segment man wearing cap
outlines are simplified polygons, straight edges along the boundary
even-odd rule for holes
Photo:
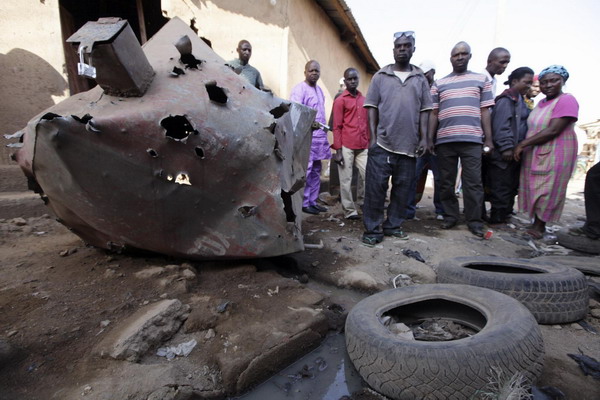
[[[412,219],[416,217],[416,204],[421,200],[427,176],[427,171],[431,169],[434,179],[434,195],[433,200],[437,220],[443,220],[443,215],[444,211],[439,198],[439,173],[437,163],[437,157],[430,152],[426,152],[417,159],[415,176],[411,184],[411,191],[406,213],[406,219]],[[422,62],[419,66],[427,79],[429,86],[433,85],[435,73],[435,66],[432,61],[428,60]]]
[[[481,176],[483,151],[489,152],[493,147],[489,107],[495,105],[491,90],[491,83],[485,75],[474,73],[468,70],[468,63],[472,56],[470,46],[465,42],[458,42],[452,50],[450,59],[453,69],[452,73],[434,83],[431,89],[433,104],[433,110],[429,128],[428,149],[433,150],[434,139],[440,174],[440,197],[444,211],[444,221],[441,229],[449,229],[456,225],[460,216],[458,200],[454,191],[459,159],[462,166],[461,178],[464,195],[465,216],[469,230],[476,236],[483,237],[482,207],[483,203],[483,189]]]
[[[369,154],[366,171],[365,196],[363,211],[363,219],[365,230],[361,241],[368,245],[374,245],[382,241],[384,236],[392,236],[399,239],[409,238],[403,231],[401,225],[406,216],[406,207],[409,199],[411,183],[415,173],[416,158],[424,149],[427,144],[427,127],[432,104],[427,80],[420,68],[409,63],[415,50],[415,35],[413,31],[394,33],[394,45],[393,52],[395,63],[385,66],[374,75],[365,100],[365,106],[368,110],[368,124],[370,132]],[[389,207],[384,221],[384,205],[390,176],[393,179]]]

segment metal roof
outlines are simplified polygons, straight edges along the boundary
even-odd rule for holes
[[[337,28],[340,34],[341,40],[351,46],[359,57],[365,64],[368,73],[374,73],[378,71],[380,67],[370,50],[364,37],[350,9],[344,0],[314,0],[324,11]]]

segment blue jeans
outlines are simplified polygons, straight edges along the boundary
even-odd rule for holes
[[[363,219],[365,230],[365,235],[370,237],[383,238],[383,231],[392,231],[400,228],[405,216],[410,193],[410,186],[414,176],[416,162],[415,158],[390,152],[376,145],[369,149],[365,182],[365,196],[363,208]],[[392,177],[392,185],[390,203],[387,209],[387,217],[384,222],[384,206],[390,177]]]
[[[435,208],[435,214],[443,214],[444,212],[439,195],[439,189],[440,179],[437,160],[437,156],[427,153],[421,157],[417,158],[415,175],[413,180],[411,183],[409,202],[407,206],[406,217],[408,219],[414,218],[416,214],[416,189],[417,183],[426,167],[432,170],[434,179],[434,194],[433,201]]]

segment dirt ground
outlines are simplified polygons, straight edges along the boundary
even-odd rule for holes
[[[341,206],[331,200],[329,212],[316,216],[305,216],[303,227],[305,242],[324,246],[284,257],[240,262],[196,262],[145,254],[115,254],[89,247],[49,215],[40,218],[0,220],[0,399],[152,399],[223,398],[247,390],[316,346],[328,331],[342,328],[345,314],[361,296],[392,287],[392,279],[399,274],[407,274],[415,285],[436,282],[435,268],[441,260],[452,257],[478,255],[528,258],[558,250],[536,241],[536,251],[522,238],[525,222],[522,214],[513,219],[513,226],[495,227],[491,240],[482,240],[471,235],[463,224],[450,231],[439,230],[431,202],[431,190],[429,186],[415,220],[407,221],[403,227],[410,236],[408,241],[388,239],[373,248],[361,245],[362,222],[343,220]],[[189,317],[168,343],[175,344],[194,338],[199,343],[189,356],[170,362],[156,355],[156,346],[151,348],[136,362],[120,361],[100,356],[103,341],[134,313],[165,299],[177,299],[190,306]],[[600,399],[600,385],[591,376],[586,376],[567,353],[580,353],[600,359],[600,335],[584,330],[579,324],[542,326],[546,352],[544,372],[537,386],[555,386],[565,393],[568,399]],[[584,214],[581,181],[573,181],[561,225],[575,224]],[[425,264],[402,254],[403,249],[418,251],[424,259]],[[600,320],[589,314],[584,321],[600,332]],[[350,288],[345,292],[334,288]]]

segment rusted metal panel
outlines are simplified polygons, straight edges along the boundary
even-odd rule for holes
[[[302,191],[309,154],[314,110],[258,90],[234,72],[179,19],[174,18],[144,46],[144,51],[156,75],[143,97],[119,98],[105,94],[100,87],[76,95],[47,110],[32,120],[25,129],[22,148],[16,153],[16,159],[26,174],[36,180],[60,221],[90,244],[106,249],[138,248],[170,255],[198,259],[265,257],[303,250],[301,227]],[[196,68],[188,67],[179,59],[184,57],[173,44],[188,35],[192,48],[191,58],[202,61]]]
[[[139,44],[128,22],[119,18],[102,18],[97,21],[89,21],[66,41],[77,46],[80,61],[78,65],[79,74],[95,79],[99,85],[104,89],[105,93],[115,96],[142,96],[152,81],[154,72]]]

